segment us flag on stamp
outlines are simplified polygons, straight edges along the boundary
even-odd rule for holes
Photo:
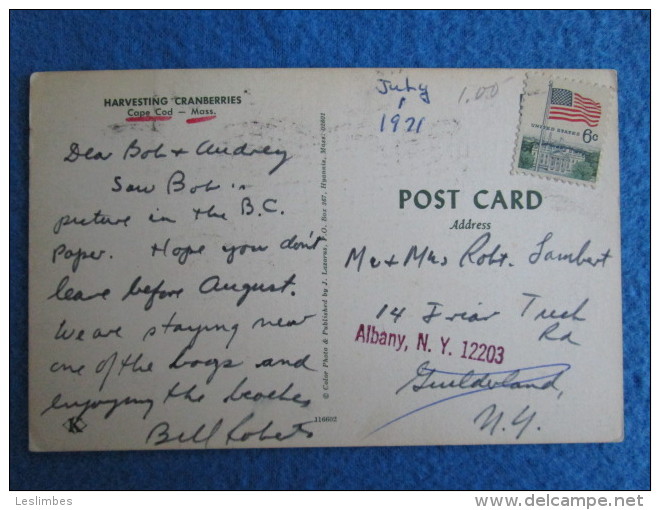
[[[569,121],[570,122],[583,122],[591,127],[596,127],[599,122],[601,114],[601,104],[591,99],[566,89],[560,88],[551,88],[550,108],[548,114],[548,119]]]

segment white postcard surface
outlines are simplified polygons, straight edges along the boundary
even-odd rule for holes
[[[623,407],[618,148],[616,73],[602,70],[269,69],[36,73],[31,79],[30,142],[29,393],[30,448],[35,451],[581,442],[619,441],[623,436]]]

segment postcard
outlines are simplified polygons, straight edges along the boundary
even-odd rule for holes
[[[31,78],[30,133],[29,363],[29,436],[32,451],[44,451],[609,442],[623,439],[621,268],[616,72],[605,70],[421,69],[217,69],[35,73]]]

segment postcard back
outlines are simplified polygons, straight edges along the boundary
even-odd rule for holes
[[[602,70],[267,69],[36,73],[31,79],[29,313],[30,446],[34,451],[515,443],[602,442],[623,439],[623,414],[618,145],[616,73]]]

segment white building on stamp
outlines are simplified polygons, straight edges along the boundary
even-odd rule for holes
[[[575,164],[586,160],[584,153],[562,145],[556,145],[550,143],[542,145],[540,158],[538,169],[546,172],[565,175],[571,173]],[[538,156],[539,149],[536,143],[531,150],[535,161]]]

